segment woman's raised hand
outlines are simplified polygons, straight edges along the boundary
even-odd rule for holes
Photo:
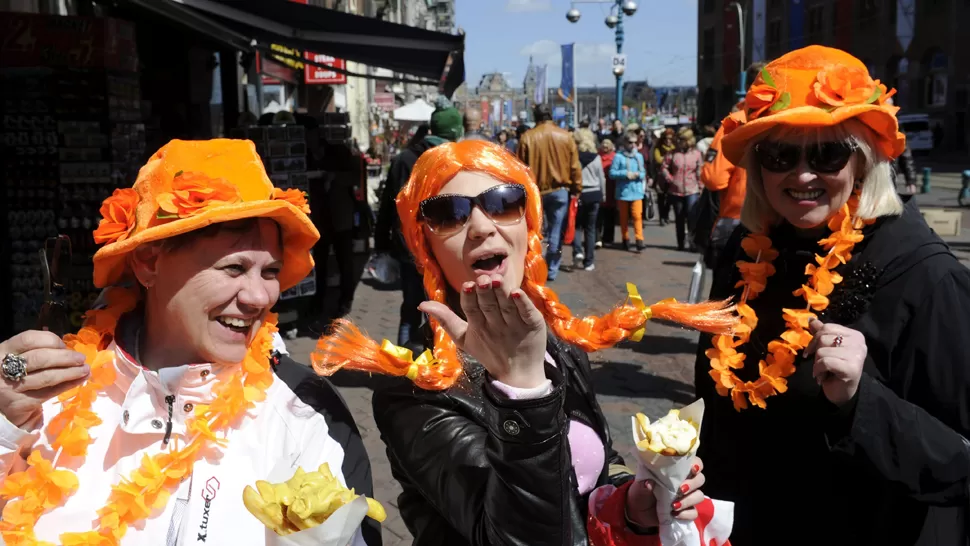
[[[541,385],[546,378],[544,368],[547,338],[544,317],[521,289],[506,285],[501,275],[481,275],[473,282],[464,283],[461,288],[460,300],[462,311],[467,320],[463,320],[444,304],[429,300],[419,305],[419,309],[435,318],[461,349],[479,361],[496,380],[513,387],[530,388]]]
[[[0,360],[10,355],[22,357],[26,362],[27,375],[23,379],[15,381],[0,374],[0,412],[15,426],[22,427],[40,414],[42,403],[85,382],[90,373],[82,354],[68,349],[60,338],[51,332],[41,331],[26,331],[0,343]]]

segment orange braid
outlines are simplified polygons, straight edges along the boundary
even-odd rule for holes
[[[486,141],[470,140],[439,145],[423,153],[415,165],[410,179],[396,199],[403,235],[419,269],[423,274],[423,284],[430,300],[447,303],[447,284],[430,248],[423,225],[419,220],[419,206],[422,201],[438,194],[443,186],[462,170],[482,172],[501,182],[522,184],[527,192],[526,220],[529,236],[522,289],[542,313],[548,325],[558,337],[589,352],[611,347],[642,329],[648,319],[642,310],[632,305],[621,305],[602,317],[575,318],[552,289],[546,287],[547,267],[543,257],[541,233],[542,214],[540,193],[530,170],[502,147]],[[414,363],[383,351],[378,343],[366,337],[350,321],[338,320],[333,335],[322,338],[311,358],[314,369],[320,374],[329,375],[342,368],[400,376],[406,375]],[[667,320],[692,328],[714,333],[730,333],[738,322],[727,302],[708,302],[696,305],[662,302],[649,307],[653,317]],[[437,390],[449,388],[457,381],[462,369],[455,343],[435,320],[431,319],[434,336],[434,364],[420,366],[413,380],[419,388]]]

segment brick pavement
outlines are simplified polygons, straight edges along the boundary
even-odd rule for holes
[[[628,344],[591,355],[596,391],[613,433],[616,449],[625,456],[631,451],[629,416],[638,410],[653,416],[663,415],[672,405],[683,405],[693,400],[693,358],[697,335],[680,328],[651,322],[643,339],[639,344]],[[625,282],[635,282],[646,301],[654,301],[668,297],[686,299],[691,269],[697,256],[676,251],[673,226],[662,228],[651,222],[644,232],[648,249],[638,256],[618,249],[598,249],[594,272],[564,270],[552,286],[575,314],[603,313],[626,297]],[[373,474],[377,499],[387,508],[388,518],[383,526],[384,544],[390,546],[410,544],[410,536],[397,510],[397,497],[401,489],[391,475],[384,447],[372,416],[371,405],[372,390],[379,379],[352,372],[340,372],[332,378],[354,413],[373,466]],[[358,288],[350,318],[376,339],[396,339],[401,293],[362,284]],[[296,361],[308,362],[315,340],[303,337],[286,342]],[[564,264],[571,263],[571,250],[566,249]]]

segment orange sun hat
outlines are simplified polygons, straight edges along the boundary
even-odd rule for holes
[[[761,134],[779,124],[798,127],[825,127],[837,125],[848,119],[856,118],[870,128],[876,137],[876,146],[890,160],[900,155],[905,150],[905,135],[899,132],[896,114],[900,110],[889,101],[895,90],[888,91],[885,85],[871,77],[866,66],[858,59],[842,50],[813,45],[789,53],[766,65],[751,86],[739,110],[723,119],[724,133],[721,152],[734,164],[740,164],[748,145]]]
[[[310,251],[321,236],[308,216],[309,210],[304,193],[298,190],[282,190],[274,187],[252,142],[245,140],[214,139],[203,141],[173,140],[157,151],[141,169],[133,188],[118,189],[104,201],[100,210],[103,218],[94,233],[95,242],[104,245],[94,256],[94,284],[101,289],[118,283],[128,276],[127,254],[140,245],[180,235],[217,223],[252,218],[269,218],[277,222],[281,229],[283,249],[283,267],[279,275],[281,289],[285,290],[297,284],[310,273],[314,264]]]

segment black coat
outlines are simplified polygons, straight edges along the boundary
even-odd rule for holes
[[[822,322],[836,322],[864,333],[869,351],[858,393],[841,409],[828,402],[812,377],[812,360],[796,359],[797,372],[788,379],[788,392],[768,398],[766,411],[753,407],[736,413],[729,398],[716,395],[704,351],[711,346],[708,338],[702,338],[696,368],[696,386],[708,405],[699,453],[706,463],[706,495],[737,503],[732,543],[736,546],[836,545],[966,546],[970,495],[970,390],[970,274],[922,219],[914,200],[908,203],[902,216],[885,218],[864,229],[865,240],[857,245],[852,260],[838,269],[845,279],[834,291]],[[758,360],[764,357],[766,345],[783,331],[782,307],[804,309],[804,300],[791,294],[806,280],[805,267],[820,250],[814,240],[798,239],[790,228],[779,227],[772,234],[773,246],[781,252],[764,293],[750,303],[760,321],[745,349],[745,369],[737,373],[742,380],[756,379]],[[746,232],[741,227],[734,234],[715,273],[712,298],[739,295],[733,284],[740,279],[734,263],[744,257],[738,245]]]
[[[410,261],[410,254],[400,228],[400,222],[396,206],[396,197],[407,183],[410,177],[415,164],[422,153],[435,145],[425,139],[421,139],[406,148],[392,160],[380,197],[380,201],[375,229],[375,251],[388,253],[399,261]]]
[[[403,487],[398,506],[417,546],[507,545],[512,546],[586,546],[587,496],[579,496],[572,465],[567,433],[570,418],[582,420],[597,431],[606,449],[605,463],[597,485],[621,484],[633,478],[612,446],[608,426],[593,394],[591,370],[586,353],[551,336],[546,348],[558,366],[545,366],[555,390],[547,396],[531,400],[509,400],[493,389],[482,366],[468,361],[462,381],[446,392],[423,391],[408,383],[375,393],[373,400],[375,419],[386,446],[394,477]]]

